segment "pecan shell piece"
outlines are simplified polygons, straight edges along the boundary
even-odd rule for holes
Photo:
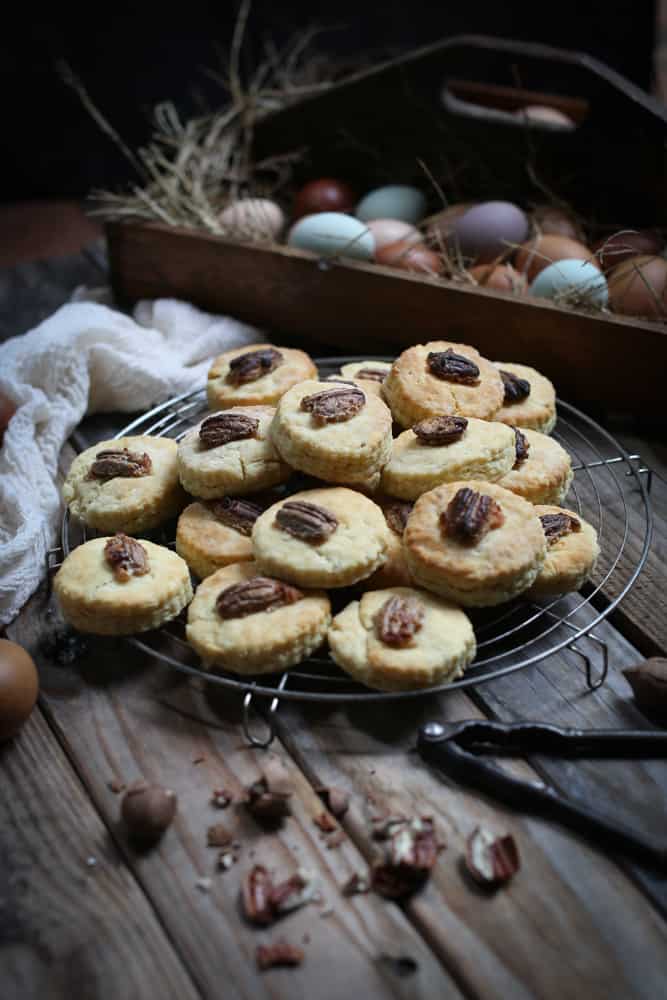
[[[233,441],[254,437],[259,427],[259,420],[246,414],[231,412],[213,414],[202,422],[199,429],[199,439],[204,448],[211,448],[226,444]]]
[[[362,368],[355,372],[355,378],[383,383],[388,375],[388,372],[383,370],[370,367]]]
[[[321,506],[304,501],[288,501],[281,506],[276,515],[275,522],[277,526],[294,537],[312,544],[320,544],[333,534],[339,523],[335,515]]]
[[[498,838],[486,828],[477,827],[467,840],[466,863],[467,869],[477,882],[490,888],[495,888],[507,882],[520,869],[520,859],[517,844],[511,833]]]
[[[559,512],[539,516],[549,548],[553,545],[562,537],[573,532],[577,532],[581,530],[581,524],[578,519],[568,514]]]
[[[508,371],[500,370],[500,374],[504,388],[504,405],[510,404],[522,401],[528,397],[531,391],[531,386],[529,381],[518,376]]]
[[[236,386],[254,381],[276,369],[284,360],[283,353],[273,348],[263,348],[242,354],[231,360],[227,377],[229,383]]]
[[[430,373],[440,379],[467,385],[476,385],[479,381],[480,371],[478,366],[470,359],[454,352],[451,347],[444,351],[430,352],[427,357],[427,367]]]
[[[98,452],[89,470],[89,477],[103,479],[119,477],[137,478],[150,474],[152,470],[152,460],[147,453],[138,453],[132,452],[126,449],[109,449]]]
[[[118,533],[106,542],[104,549],[104,558],[111,568],[116,581],[123,583],[128,581],[131,577],[144,575],[149,572],[148,552],[139,542],[123,533]]]
[[[422,420],[413,426],[412,430],[420,442],[426,445],[436,446],[449,444],[461,439],[468,425],[468,421],[465,417],[444,415]]]
[[[476,543],[490,530],[500,527],[504,521],[504,516],[498,503],[489,496],[475,491],[468,487],[460,488],[440,516],[441,526],[446,534],[468,543]]]
[[[408,518],[414,506],[414,502],[397,500],[389,503],[384,507],[385,520],[392,531],[399,536],[402,537],[406,527]]]
[[[256,576],[223,589],[216,600],[217,611],[223,619],[243,617],[263,611],[271,612],[281,607],[294,603],[304,597],[303,593],[296,588],[274,578]]]
[[[271,897],[274,888],[272,879],[266,868],[260,865],[255,865],[247,874],[243,880],[241,888],[242,905],[245,916],[250,922],[261,925],[268,925],[274,921],[274,910]]]
[[[515,438],[515,461],[513,466],[513,470],[519,468],[527,458],[530,449],[530,445],[526,437],[520,429],[516,427],[513,427]]]
[[[381,642],[397,648],[404,648],[412,644],[415,634],[422,628],[424,617],[424,609],[418,599],[412,596],[405,597],[400,595],[394,595],[385,602],[375,616],[375,623],[377,635]]]
[[[321,425],[349,420],[361,410],[367,401],[364,392],[355,385],[348,388],[333,388],[303,397],[300,404],[301,409],[311,413],[315,423]]]
[[[411,894],[427,879],[437,860],[439,850],[444,846],[438,842],[432,819],[427,816],[409,821],[404,820],[393,825],[390,833],[384,845],[384,857],[374,864],[372,870],[372,882],[374,890],[386,898],[398,899]]]
[[[302,949],[289,943],[285,939],[280,939],[272,944],[258,945],[256,951],[256,962],[259,970],[264,971],[278,966],[287,967],[301,966],[306,954]]]
[[[207,506],[220,522],[247,537],[251,536],[253,525],[262,512],[262,508],[258,505],[245,500],[228,497],[208,501]]]

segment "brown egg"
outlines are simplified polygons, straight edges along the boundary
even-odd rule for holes
[[[383,246],[376,252],[375,259],[377,263],[409,271],[434,275],[441,274],[444,269],[442,260],[438,254],[423,245],[415,245],[408,239]]]
[[[457,219],[459,218],[472,207],[472,203],[459,203],[450,206],[447,208],[426,220],[426,232],[429,237],[438,243],[442,241],[444,243],[451,232]]]
[[[552,235],[545,235],[524,243],[517,251],[514,264],[517,270],[524,275],[529,283],[545,268],[558,260],[571,259],[581,259],[590,261],[599,270],[599,264],[589,248],[583,244],[567,237]]]
[[[527,283],[525,277],[517,272],[511,265],[479,265],[470,269],[468,273],[473,277],[479,286],[515,294],[524,294],[527,290]]]
[[[626,315],[659,318],[667,318],[667,261],[661,257],[645,255],[631,258],[613,270],[608,280],[610,306],[614,312]]]
[[[295,220],[310,214],[325,212],[350,212],[355,208],[357,200],[356,192],[345,182],[332,178],[322,178],[308,183],[297,192],[293,207],[293,216]]]
[[[553,205],[540,205],[535,208],[531,214],[532,220],[542,235],[555,235],[567,237],[582,243],[584,235],[574,216],[565,210]]]
[[[7,740],[14,736],[29,716],[36,702],[39,687],[37,670],[31,656],[19,644],[0,638],[0,742]]]
[[[641,255],[656,255],[663,249],[664,241],[657,233],[646,230],[641,231],[628,229],[619,231],[597,242],[593,248],[604,272],[609,271],[631,258]]]
[[[422,243],[423,237],[419,230],[409,223],[394,219],[374,219],[366,223],[374,238],[376,251],[385,246],[396,242],[400,240],[409,242],[413,244]]]

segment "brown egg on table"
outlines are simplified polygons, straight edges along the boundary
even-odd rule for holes
[[[375,259],[376,263],[413,272],[435,275],[443,274],[444,265],[440,255],[423,245],[415,244],[409,239],[386,245],[376,251]]]
[[[667,317],[667,261],[661,257],[644,255],[631,258],[613,270],[608,278],[610,306],[614,312],[626,315],[663,319]]]
[[[576,128],[576,122],[565,113],[558,109],[550,106],[542,105],[528,105],[516,111],[515,116],[530,123],[543,124],[569,130]]]
[[[376,251],[384,246],[401,241],[405,241],[415,244],[423,242],[423,236],[417,228],[409,223],[399,220],[386,218],[371,220],[366,223],[374,238]]]
[[[338,212],[347,213],[352,211],[356,206],[357,196],[353,189],[345,182],[334,178],[320,178],[307,183],[296,194],[293,207],[293,220],[298,219],[306,215],[327,212]]]
[[[573,240],[583,243],[584,235],[575,217],[565,209],[551,205],[539,205],[531,212],[531,219],[541,235],[554,235],[567,237]]]
[[[660,253],[664,246],[664,240],[655,232],[648,230],[638,230],[626,229],[617,232],[599,241],[594,245],[593,250],[605,272],[614,268],[631,258],[641,255],[655,255]]]
[[[24,648],[10,640],[0,639],[0,742],[8,740],[16,734],[31,713],[36,702],[39,688],[38,676],[34,661]]]
[[[544,269],[551,264],[560,260],[570,259],[587,260],[599,270],[599,263],[590,249],[583,244],[567,237],[552,235],[544,235],[524,243],[517,251],[514,261],[515,268],[524,275],[529,283]]]
[[[524,276],[508,263],[503,265],[478,265],[472,268],[468,272],[479,286],[513,294],[525,294],[527,290],[527,282]]]

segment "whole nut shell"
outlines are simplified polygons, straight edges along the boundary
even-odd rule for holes
[[[136,781],[126,792],[121,803],[121,816],[131,838],[142,843],[152,843],[158,840],[171,824],[177,811],[177,797],[173,791],[158,785],[151,785],[144,781]]]

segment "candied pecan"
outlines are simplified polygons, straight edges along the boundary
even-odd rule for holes
[[[473,361],[466,357],[455,353],[451,347],[446,350],[438,352],[429,352],[427,359],[427,367],[431,374],[440,379],[467,385],[476,385],[479,381],[480,371],[478,366]]]
[[[515,438],[515,462],[513,466],[513,470],[521,466],[528,456],[530,446],[528,441],[525,436],[519,428],[513,427]]]
[[[242,617],[262,611],[270,612],[280,607],[291,604],[301,599],[303,595],[301,591],[279,580],[261,576],[256,576],[223,589],[215,602],[218,612],[223,619]]]
[[[361,368],[355,372],[355,378],[366,380],[375,381],[383,383],[389,372],[382,370],[369,367],[370,368]]]
[[[107,541],[104,548],[104,557],[112,569],[115,579],[119,582],[126,582],[133,576],[142,576],[149,572],[148,556],[146,550],[139,542],[123,533],[119,532]]]
[[[110,449],[98,452],[89,470],[89,478],[112,478],[119,477],[136,478],[150,474],[152,470],[152,460],[147,453],[138,453],[132,452],[125,448],[116,450]]]
[[[288,501],[281,506],[276,515],[275,520],[276,525],[291,535],[301,540],[316,544],[324,542],[336,529],[339,523],[337,518],[329,511],[321,506],[304,501]]]
[[[467,840],[466,863],[467,869],[476,881],[489,887],[496,887],[508,881],[520,868],[519,852],[513,836],[509,834],[502,837],[496,837],[490,831],[478,826]]]
[[[260,865],[255,865],[247,874],[243,880],[241,890],[243,911],[247,919],[253,923],[264,925],[270,924],[274,919],[274,909],[271,898],[274,887],[271,877],[266,868]]]
[[[412,430],[421,443],[428,445],[441,445],[453,443],[461,438],[467,427],[468,421],[465,417],[457,416],[440,416],[422,420],[413,426]]]
[[[522,401],[529,396],[531,389],[530,382],[508,371],[500,370],[500,373],[504,388],[504,405]]]
[[[415,634],[421,629],[424,617],[424,609],[416,597],[395,595],[387,600],[375,615],[375,625],[379,639],[385,644],[401,648],[411,645]]]
[[[228,497],[208,501],[208,507],[218,520],[245,536],[250,536],[255,522],[262,512],[262,507],[249,501]]]
[[[341,422],[349,420],[362,409],[366,402],[365,392],[355,386],[350,388],[330,389],[303,397],[300,404],[301,409],[312,413],[313,420],[318,424]]]
[[[385,520],[392,531],[399,536],[403,535],[407,522],[409,516],[414,506],[413,502],[396,500],[385,505],[384,510]]]
[[[231,360],[227,377],[229,383],[236,386],[254,381],[276,369],[284,360],[283,353],[273,348],[264,348],[245,353]]]
[[[447,535],[457,536],[460,540],[475,543],[490,530],[497,528],[504,522],[504,516],[498,503],[489,496],[475,491],[467,487],[460,488],[440,516],[441,525]]]
[[[302,964],[306,953],[300,948],[290,944],[283,938],[273,944],[265,945],[258,945],[256,951],[256,961],[259,970],[263,971],[277,966],[294,967]]]
[[[394,831],[384,844],[384,857],[372,866],[372,887],[380,894],[388,898],[398,899],[410,894],[423,883],[436,863],[438,852],[443,845],[438,843],[432,819],[428,817],[396,824]]]
[[[203,448],[211,448],[226,444],[233,441],[254,437],[259,427],[259,419],[235,412],[215,413],[203,421],[199,430],[199,438]]]
[[[549,546],[553,545],[562,537],[572,532],[577,532],[581,530],[581,524],[578,519],[568,514],[559,512],[540,516],[540,520]]]

